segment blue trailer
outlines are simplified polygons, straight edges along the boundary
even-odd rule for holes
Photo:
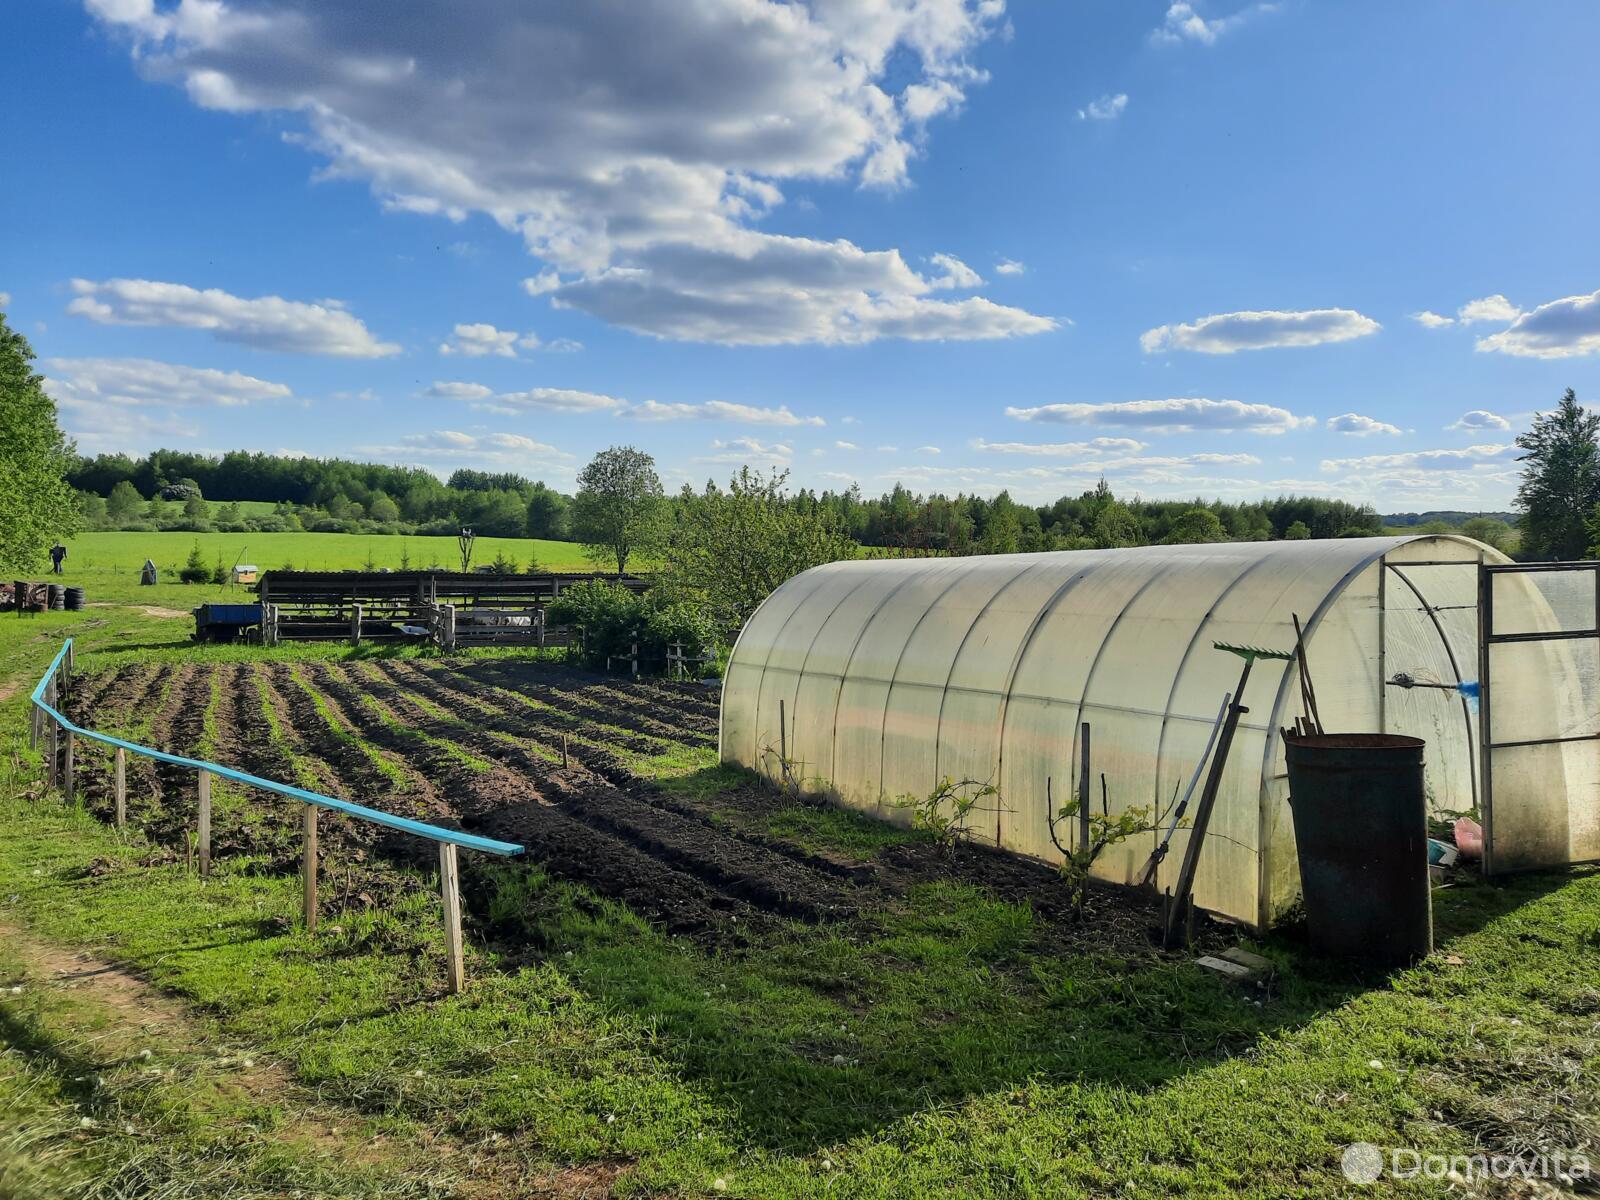
[[[194,637],[196,641],[230,642],[237,640],[251,628],[259,629],[262,618],[262,607],[260,603],[231,604],[211,603],[199,606],[193,610],[196,626]]]

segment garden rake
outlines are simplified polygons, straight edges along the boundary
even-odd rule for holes
[[[1244,665],[1217,738],[1215,755],[1199,801],[1172,902],[1169,906],[1163,938],[1165,946],[1173,945],[1176,934],[1185,924],[1199,856],[1219,790],[1223,772],[1240,718],[1249,711],[1242,702],[1254,662],[1259,659],[1295,661],[1293,652],[1219,642],[1213,642],[1214,648],[1235,654],[1244,659]],[[1164,846],[1158,853],[1165,855]]]

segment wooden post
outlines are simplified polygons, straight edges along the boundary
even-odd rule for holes
[[[211,828],[211,772],[201,769],[198,774],[198,814],[197,818],[198,838],[199,869],[202,877],[209,876],[211,852],[210,838]]]
[[[546,644],[546,630],[545,611],[542,606],[536,606],[535,613],[535,617],[537,628],[538,647],[544,648]]]
[[[125,826],[126,818],[126,750],[120,746],[115,748],[113,765],[114,815],[115,826],[120,829]]]
[[[59,728],[54,716],[47,716],[48,725],[47,734],[47,777],[49,785],[53,787],[57,784],[59,764],[58,760]]]
[[[75,734],[70,730],[65,730],[64,737],[63,794],[67,802],[71,803],[75,797]]]
[[[29,746],[30,750],[37,750],[42,733],[41,719],[43,715],[41,710],[36,706],[30,704],[30,739]]]
[[[358,603],[352,605],[351,612],[350,640],[352,645],[359,645],[361,638],[362,614],[362,606]]]
[[[450,994],[459,994],[464,988],[464,964],[458,874],[458,847],[452,843],[440,843],[441,890],[443,902],[447,959],[447,983]]]
[[[306,932],[314,932],[317,926],[318,906],[318,807],[309,803],[304,806],[303,819],[303,866],[304,896],[303,915]]]
[[[637,679],[639,675],[639,653],[638,632],[634,631],[632,635],[633,639],[631,646],[631,674],[634,679]]]
[[[568,768],[568,737],[566,733],[563,733],[561,742],[562,764],[563,769]]]
[[[1084,850],[1090,845],[1091,833],[1090,817],[1091,811],[1090,780],[1090,724],[1084,721],[1081,725],[1081,740],[1080,773],[1078,793],[1079,808],[1078,815],[1079,838],[1078,847],[1080,851]]]

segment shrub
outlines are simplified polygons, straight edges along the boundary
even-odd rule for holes
[[[714,636],[709,623],[699,611],[689,605],[652,592],[638,593],[600,579],[570,587],[548,607],[551,624],[573,626],[583,631],[581,657],[588,665],[603,667],[607,658],[628,658],[637,634],[642,671],[660,672],[665,670],[670,645],[681,641],[686,656],[707,655],[714,647]]]

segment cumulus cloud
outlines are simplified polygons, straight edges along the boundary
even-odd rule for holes
[[[253,402],[290,399],[293,393],[288,386],[236,372],[186,366],[139,358],[51,358],[41,361],[48,393],[64,406],[88,411],[108,405],[128,407],[239,407]]]
[[[356,447],[358,453],[380,459],[410,463],[429,468],[466,464],[522,469],[543,465],[567,471],[575,456],[555,447],[515,433],[492,433],[474,434],[446,430],[404,436],[391,443]]]
[[[1558,359],[1583,356],[1600,351],[1600,290],[1590,294],[1568,297],[1549,302],[1517,316],[1507,329],[1476,341],[1476,349],[1523,357]]]
[[[478,383],[454,381],[436,381],[423,392],[426,397],[435,398],[472,401],[486,399],[494,394],[493,389]]]
[[[1310,346],[1347,341],[1377,332],[1381,327],[1378,322],[1349,308],[1299,311],[1248,311],[1211,315],[1189,324],[1165,325],[1146,331],[1141,337],[1141,346],[1147,354],[1173,348],[1211,354],[1229,354],[1241,350]]]
[[[984,281],[979,274],[959,259],[947,254],[934,254],[929,260],[932,265],[940,269],[941,275],[929,281],[930,285],[937,288],[968,289],[982,286]]]
[[[335,301],[298,302],[271,295],[248,300],[218,289],[199,289],[176,283],[130,279],[113,279],[102,282],[74,279],[71,285],[77,297],[68,304],[68,312],[105,324],[135,326],[170,326],[208,330],[219,340],[265,349],[342,357],[377,358],[400,353],[399,345],[378,341],[364,324]]]
[[[12,297],[10,293],[5,291],[0,291],[0,307],[8,306],[11,303]]]
[[[664,403],[648,400],[629,407],[627,415],[637,419],[656,421],[687,420],[718,420],[742,424],[776,426],[824,426],[824,418],[815,416],[801,417],[791,412],[787,406],[768,408],[724,401],[709,401],[701,403]]]
[[[713,463],[744,464],[752,459],[769,461],[780,464],[786,464],[793,456],[793,447],[784,443],[765,444],[753,437],[738,437],[725,440],[713,440],[711,447],[716,453],[697,457],[696,462]]]
[[[1481,444],[1458,449],[1437,449],[1353,458],[1324,460],[1320,467],[1325,471],[1392,471],[1397,470],[1420,471],[1457,471],[1488,466],[1498,466],[1515,460],[1520,451],[1514,444]]]
[[[1145,443],[1129,438],[1102,437],[1087,441],[1051,443],[992,442],[979,438],[969,443],[974,450],[990,453],[1044,457],[1060,457],[1125,453],[1135,453],[1145,447]]]
[[[610,322],[653,336],[740,344],[1011,337],[1053,328],[1053,321],[975,298],[957,303],[927,298],[935,283],[905,268],[898,250],[866,251],[849,242],[783,238],[755,231],[751,224],[784,202],[784,184],[819,178],[890,189],[904,186],[933,120],[952,113],[985,77],[972,55],[1004,22],[1004,0],[701,0],[601,0],[582,4],[530,5],[518,0],[417,0],[402,19],[374,20],[366,9],[306,0],[239,0],[157,7],[153,0],[87,0],[103,25],[126,36],[145,75],[182,85],[196,104],[219,111],[292,113],[294,140],[327,162],[324,175],[365,180],[387,207],[456,219],[482,212],[518,235],[546,267],[529,289]],[[883,267],[862,283],[863,259],[876,255]]]
[[[522,281],[522,285],[527,294],[535,297],[553,292],[560,287],[561,282],[559,274],[554,271],[545,271],[536,276],[526,278]]]
[[[1398,427],[1367,416],[1354,413],[1347,413],[1329,418],[1326,424],[1329,430],[1349,435],[1362,437],[1377,434],[1388,434],[1397,435],[1402,432]]]
[[[490,397],[470,398],[474,408],[505,415],[534,411],[576,414],[612,412],[619,412],[627,407],[626,401],[602,394],[578,390],[542,387],[520,391],[495,393]]]
[[[999,260],[993,269],[997,274],[1009,276],[1022,275],[1026,270],[1025,264],[1019,261],[1004,258]]]
[[[1521,310],[1503,295],[1497,294],[1471,301],[1461,307],[1458,311],[1458,317],[1462,324],[1481,323],[1498,323],[1515,321],[1521,314]]]
[[[518,349],[538,349],[541,343],[534,333],[520,334],[514,331],[501,330],[488,323],[455,324],[450,338],[439,346],[439,352],[446,355],[458,354],[470,357],[494,356],[516,358]]]
[[[1120,116],[1127,107],[1129,97],[1124,93],[1103,95],[1077,111],[1078,120],[1110,121]]]
[[[1475,432],[1482,431],[1505,431],[1510,429],[1510,422],[1505,418],[1491,411],[1485,410],[1470,410],[1462,415],[1459,419],[1445,428],[1452,430]]]
[[[846,451],[856,451],[861,448],[856,444],[847,441],[839,440],[834,443],[835,449]]]
[[[1424,310],[1409,315],[1411,319],[1427,328],[1432,329],[1450,326],[1454,324],[1454,319],[1428,310]]]
[[[1079,403],[1056,404],[1027,408],[1008,407],[1005,414],[1018,420],[1083,425],[1140,427],[1153,432],[1190,432],[1225,430],[1275,434],[1317,425],[1316,417],[1299,417],[1284,409],[1266,404],[1249,404],[1232,400],[1213,400],[1205,398],[1174,398],[1097,404]]]
[[[1188,0],[1173,0],[1166,11],[1163,22],[1151,35],[1152,41],[1158,44],[1177,44],[1188,42],[1210,45],[1215,43],[1218,37],[1257,15],[1274,11],[1278,5],[1274,3],[1262,3],[1247,7],[1227,16],[1207,19]]]

